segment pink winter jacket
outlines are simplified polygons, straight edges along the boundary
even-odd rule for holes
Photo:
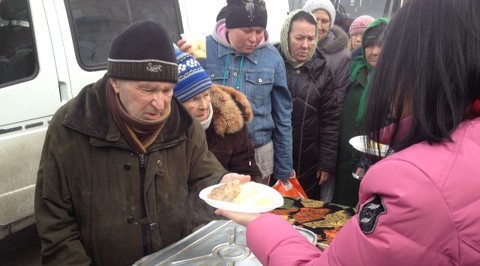
[[[247,244],[263,265],[287,266],[292,265],[407,265],[411,266],[422,265],[469,265],[476,266],[480,265],[480,118],[463,122],[453,135],[453,142],[431,145],[419,143],[383,159],[372,167],[362,181],[359,194],[359,213],[353,217],[338,234],[330,246],[323,253],[304,238],[284,219],[272,214],[264,214],[247,226]]]

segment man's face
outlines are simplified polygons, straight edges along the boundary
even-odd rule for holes
[[[240,53],[248,54],[252,53],[255,49],[261,42],[264,37],[265,29],[261,27],[243,27],[239,28],[228,29],[228,35],[229,41],[234,50]]]
[[[196,118],[201,122],[207,120],[209,116],[211,99],[211,94],[210,89],[204,91],[197,94],[183,103],[184,106],[191,115]]]
[[[304,62],[307,60],[308,56],[312,50],[316,48],[315,37],[316,30],[316,25],[311,24],[305,20],[297,20],[291,23],[291,28],[288,39],[289,43],[288,42],[290,56],[298,62]]]
[[[365,57],[368,64],[372,66],[372,68],[375,68],[382,49],[381,45],[377,44],[373,44],[365,48]]]
[[[121,102],[128,114],[137,119],[148,121],[155,121],[161,118],[164,113],[170,110],[171,101],[173,94],[173,90],[175,83],[168,82],[148,81],[131,81],[127,80],[111,79],[111,83],[115,91],[119,96]]]
[[[319,41],[323,40],[327,35],[330,30],[330,17],[327,11],[326,11],[322,9],[318,9],[318,10],[313,11],[313,15],[315,16],[317,20],[318,38]]]

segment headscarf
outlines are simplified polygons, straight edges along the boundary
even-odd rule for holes
[[[316,18],[309,12],[302,9],[297,9],[297,10],[290,12],[287,17],[282,27],[281,32],[280,44],[281,50],[284,55],[286,60],[294,67],[292,68],[297,68],[303,65],[304,63],[309,61],[313,56],[315,52],[315,48],[310,51],[306,61],[304,62],[298,62],[290,55],[289,48],[289,38],[291,22],[292,18],[298,13],[303,12],[307,14],[312,16],[316,22]],[[314,47],[318,46],[317,45],[318,39],[318,32],[315,24],[315,43]]]
[[[367,71],[367,73],[372,74],[372,67],[369,63],[368,65],[365,54],[365,43],[366,39],[365,38],[369,33],[373,29],[379,26],[386,26],[390,20],[387,18],[378,18],[372,22],[362,34],[362,42],[361,46],[362,51],[362,55],[354,57],[353,61],[350,66],[350,73],[349,78],[350,82],[354,82],[357,76],[360,71]],[[356,123],[357,127],[359,127],[363,121],[365,113],[366,96],[368,91],[369,83],[370,78],[367,79],[367,84],[361,96],[357,112]]]

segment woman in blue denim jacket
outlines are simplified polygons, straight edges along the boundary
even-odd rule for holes
[[[288,179],[292,170],[292,125],[291,121],[292,105],[292,100],[287,86],[285,68],[283,61],[279,53],[268,41],[268,33],[266,32],[267,14],[264,1],[260,0],[244,3],[240,0],[228,0],[226,10],[226,18],[218,22],[213,33],[206,37],[207,58],[198,60],[210,76],[212,82],[236,88],[246,95],[253,109],[254,117],[247,125],[250,137],[255,145],[257,164],[262,172],[264,183],[268,182],[268,177],[272,175],[276,179]],[[188,51],[191,45],[185,44],[187,40],[180,40],[178,44],[182,51]]]

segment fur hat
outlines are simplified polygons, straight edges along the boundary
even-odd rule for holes
[[[336,14],[335,8],[330,0],[308,0],[305,4],[302,9],[313,13],[315,11],[319,9],[323,9],[324,10],[329,14],[330,18],[330,30],[334,25]]]
[[[174,89],[174,97],[175,95],[179,101],[184,102],[201,92],[202,92],[210,88],[213,85],[209,76],[205,71],[197,60],[188,53],[180,52],[176,52],[176,59],[178,66],[179,79]]]
[[[357,17],[352,23],[349,28],[349,36],[352,36],[358,34],[362,34],[365,30],[369,24],[375,20],[372,16],[367,15],[363,15],[358,17]]]
[[[175,59],[175,54],[172,42],[166,30],[163,26],[156,22],[145,20],[147,21],[139,21],[132,24],[126,28],[113,40],[109,55],[107,72],[109,77],[127,80],[152,81],[163,81],[176,83],[178,78],[178,68]]]
[[[231,28],[250,27],[258,26],[261,27],[266,28],[267,24],[267,14],[266,5],[264,0],[227,0],[227,5],[225,17],[226,19],[226,28],[231,29]]]

